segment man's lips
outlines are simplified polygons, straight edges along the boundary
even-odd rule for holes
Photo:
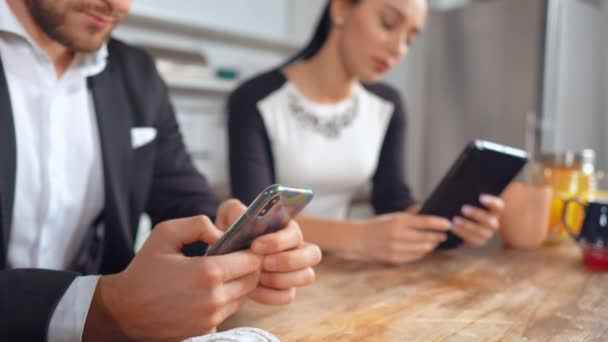
[[[99,27],[104,28],[109,26],[112,24],[113,20],[109,18],[106,18],[102,16],[90,13],[83,13],[86,15],[90,22]]]

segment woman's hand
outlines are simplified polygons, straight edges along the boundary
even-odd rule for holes
[[[355,252],[369,258],[397,265],[413,261],[421,258],[435,249],[446,237],[445,233],[451,225],[450,221],[439,217],[416,215],[408,213],[392,213],[377,216],[362,223],[357,231],[358,241]]]
[[[458,216],[453,219],[453,227],[452,231],[458,236],[467,244],[473,246],[482,246],[492,237],[499,227],[499,219],[504,209],[504,203],[500,198],[493,196],[484,194],[480,196],[480,202],[488,209],[486,210],[471,206],[463,206],[462,211],[463,217]]]

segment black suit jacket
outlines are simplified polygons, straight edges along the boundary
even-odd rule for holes
[[[153,60],[144,52],[112,39],[108,44],[109,57],[105,71],[87,81],[93,96],[101,141],[106,199],[103,218],[106,227],[103,242],[104,253],[97,273],[103,274],[119,272],[126,267],[134,255],[134,239],[140,216],[144,211],[149,214],[154,224],[164,220],[201,214],[214,216],[218,203],[204,178],[196,171],[182,141],[166,86],[156,71]],[[0,60],[0,270],[0,340],[45,340],[47,327],[55,307],[78,273],[42,270],[8,270],[6,264],[7,248],[11,227],[16,171],[16,144],[11,103],[4,70]],[[155,127],[158,135],[153,142],[135,150],[131,146],[130,128],[144,126]]]

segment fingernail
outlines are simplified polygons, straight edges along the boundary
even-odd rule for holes
[[[494,197],[486,194],[482,194],[481,196],[480,194],[480,202],[484,203],[482,204],[487,204],[492,202],[493,198]]]
[[[463,214],[468,215],[472,214],[473,209],[472,206],[468,205],[464,205],[461,210]]]

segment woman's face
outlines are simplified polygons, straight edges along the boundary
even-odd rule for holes
[[[355,4],[348,0],[343,1],[337,0],[332,4],[332,15],[335,25],[333,29],[338,31],[340,37],[338,41],[339,47],[343,61],[351,75],[364,82],[375,82],[405,56],[411,43],[419,34],[426,20],[428,8],[426,0],[362,0]]]

